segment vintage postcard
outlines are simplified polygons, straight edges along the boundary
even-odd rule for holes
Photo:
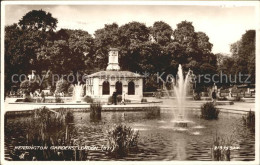
[[[72,164],[99,163],[110,163],[143,164],[152,163],[175,164],[238,164],[259,165],[259,94],[259,68],[256,64],[259,59],[260,3],[256,1],[247,2],[243,1],[83,1],[2,1],[1,6],[1,164],[45,164],[55,160],[59,164]]]

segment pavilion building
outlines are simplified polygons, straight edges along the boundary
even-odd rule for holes
[[[90,96],[93,98],[99,98],[104,99],[110,97],[115,91],[118,95],[122,95],[123,98],[128,99],[138,99],[142,98],[143,94],[143,76],[139,74],[128,71],[121,71],[120,68],[118,61],[118,56],[119,56],[117,48],[110,48],[109,52],[108,65],[105,71],[103,71],[97,72],[87,76],[86,87],[86,95]]]

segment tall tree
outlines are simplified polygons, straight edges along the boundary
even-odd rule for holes
[[[124,25],[119,28],[119,43],[121,44],[120,51],[121,56],[120,61],[120,62],[122,69],[126,69],[132,71],[136,71],[136,66],[138,62],[136,60],[140,54],[141,48],[140,50],[140,45],[145,42],[149,41],[149,37],[150,31],[148,27],[147,28],[145,24],[137,22],[133,21],[135,22],[131,22]]]
[[[197,53],[197,49],[196,34],[194,29],[194,25],[193,27],[192,22],[184,21],[180,22],[182,23],[177,24],[177,29],[175,29],[173,33],[174,39],[176,41],[180,44],[184,52],[183,52],[184,54],[182,55],[192,56],[192,54]]]
[[[170,25],[162,21],[159,21],[155,22],[151,28],[151,31],[152,35],[156,42],[163,46],[169,45],[168,44],[171,42],[172,38],[171,40],[173,32],[173,31]]]
[[[209,37],[203,32],[197,32],[196,34],[198,47],[199,51],[203,54],[207,54],[211,53],[212,47],[214,45],[209,42]]]
[[[235,61],[236,73],[237,75],[240,71],[240,73],[245,74],[250,74],[251,78],[252,79],[250,79],[252,83],[255,83],[255,30],[249,30],[244,34],[243,34],[241,39],[233,44],[231,45],[231,49],[232,55]]]
[[[96,61],[95,61],[99,68],[104,69],[105,69],[107,65],[108,55],[109,48],[114,47],[120,47],[119,40],[119,34],[118,32],[119,26],[115,23],[111,24],[105,24],[105,27],[101,29],[96,30],[94,34],[95,38],[94,41],[96,49],[95,58]]]
[[[18,24],[21,26],[22,29],[31,30],[51,31],[55,30],[57,26],[58,20],[55,18],[53,18],[51,13],[41,10],[32,10],[24,15],[21,20],[20,19]]]

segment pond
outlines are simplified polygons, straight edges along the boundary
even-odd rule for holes
[[[216,134],[225,138],[232,138],[232,143],[228,144],[236,149],[231,150],[231,161],[249,161],[255,159],[255,139],[254,132],[251,132],[241,125],[241,121],[242,115],[229,113],[219,113],[219,120],[205,120],[200,118],[200,111],[189,109],[187,118],[190,121],[187,128],[178,128],[174,126],[174,111],[165,110],[161,110],[160,114],[155,116],[146,111],[132,112],[103,112],[100,120],[91,120],[89,112],[73,112],[74,120],[73,124],[76,129],[78,138],[82,138],[88,146],[101,146],[107,144],[106,131],[115,124],[119,124],[121,123],[131,127],[135,130],[138,130],[140,135],[138,143],[138,151],[131,152],[125,157],[116,159],[106,154],[106,152],[101,150],[93,150],[88,152],[88,160],[173,160],[211,160],[211,148],[213,143],[213,139]],[[15,145],[25,145],[25,139],[26,135],[22,131],[26,125],[20,123],[29,122],[32,116],[22,116],[10,117],[12,116],[6,118],[5,133],[5,154],[7,157]]]

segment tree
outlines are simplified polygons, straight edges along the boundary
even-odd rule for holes
[[[162,46],[164,46],[168,45],[171,41],[173,39],[171,39],[173,31],[171,27],[166,23],[162,21],[158,21],[156,22],[155,22],[151,28],[151,33],[156,42]]]
[[[63,93],[61,92],[67,93],[68,92],[69,84],[66,80],[60,79],[62,80],[57,81],[56,84],[56,88],[55,92],[58,93]]]
[[[175,29],[173,33],[174,39],[176,41],[180,44],[183,50],[183,55],[190,56],[192,56],[192,54],[196,54],[197,53],[197,49],[196,34],[194,28],[192,24],[192,22],[184,21],[180,22],[182,23],[177,24],[177,29]]]
[[[121,46],[120,49],[121,59],[120,57],[120,62],[122,69],[133,71],[137,71],[136,70],[135,68],[138,62],[137,59],[140,53],[140,45],[145,42],[149,41],[149,35],[150,33],[149,28],[147,28],[145,24],[137,22],[133,21],[135,22],[131,22],[124,25],[119,28],[119,42]]]
[[[119,39],[119,31],[118,33],[119,26],[115,23],[111,24],[105,24],[105,27],[101,29],[96,30],[94,34],[95,38],[94,41],[96,49],[95,57],[96,59],[95,63],[97,63],[98,67],[102,69],[105,69],[107,65],[108,55],[109,48],[116,47],[120,48]]]
[[[207,54],[211,53],[212,47],[214,45],[209,42],[209,37],[203,32],[198,32],[196,33],[197,37],[197,42],[199,51],[203,54]]]
[[[51,37],[53,33],[52,31],[56,28],[57,20],[56,18],[53,18],[51,14],[46,12],[42,10],[36,11],[38,10],[32,10],[23,16],[19,22],[19,26],[15,24],[11,26],[7,26],[5,29],[5,45],[6,65],[6,70],[12,70],[13,73],[21,73],[18,68],[22,68],[22,72],[26,74],[32,69],[37,71],[37,73],[41,75],[42,70],[45,70],[47,66],[37,54],[41,47],[46,44]],[[16,66],[15,67],[11,69],[12,66]]]
[[[163,58],[162,52],[161,54],[162,49],[158,43],[154,43],[149,41],[147,42],[146,42],[141,45],[140,46],[140,55],[138,59],[136,59],[138,62],[138,67],[136,67],[140,69],[139,72],[143,72],[154,73],[160,72],[163,70],[166,61]]]
[[[232,57],[234,60],[234,67],[236,68],[235,73],[236,74],[240,73],[245,74],[250,74],[251,78],[250,79],[253,84],[255,83],[255,30],[249,30],[244,34],[243,34],[241,39],[231,45],[230,49],[232,53]]]
[[[23,80],[25,81],[21,82],[20,87],[24,93],[32,93],[37,89],[39,88],[39,85],[37,81]]]
[[[93,38],[88,32],[80,30],[71,30],[63,29],[58,31],[55,37],[56,40],[47,42],[47,46],[43,45],[37,55],[38,58],[45,62],[45,65],[56,74],[67,74],[71,72],[75,75],[79,72],[89,73],[93,67],[94,55],[94,51],[95,47]]]
[[[86,31],[78,30],[72,30],[68,40],[69,49],[70,51],[70,55],[69,59],[70,65],[67,67],[73,72],[74,76],[77,72],[84,71],[88,73],[90,72],[94,65],[93,64],[94,60],[93,55],[94,57],[94,52],[95,48],[94,41],[93,37]]]
[[[5,47],[4,51],[5,55],[5,62],[4,60],[5,66],[5,94],[6,92],[11,90],[11,85],[15,84],[12,80],[12,76],[15,74],[22,75],[20,74],[28,73],[30,69],[30,62],[29,64],[30,59],[28,55],[27,57],[23,52],[24,46],[21,42],[21,37],[23,33],[21,29],[19,28],[17,24],[12,24],[14,25],[6,26],[5,29],[5,39],[4,37]],[[19,83],[15,85],[19,86]]]
[[[20,21],[19,19],[19,26],[24,30],[33,30],[48,31],[52,31],[56,29],[58,21],[56,18],[53,18],[51,13],[41,10],[32,10],[24,15]]]

